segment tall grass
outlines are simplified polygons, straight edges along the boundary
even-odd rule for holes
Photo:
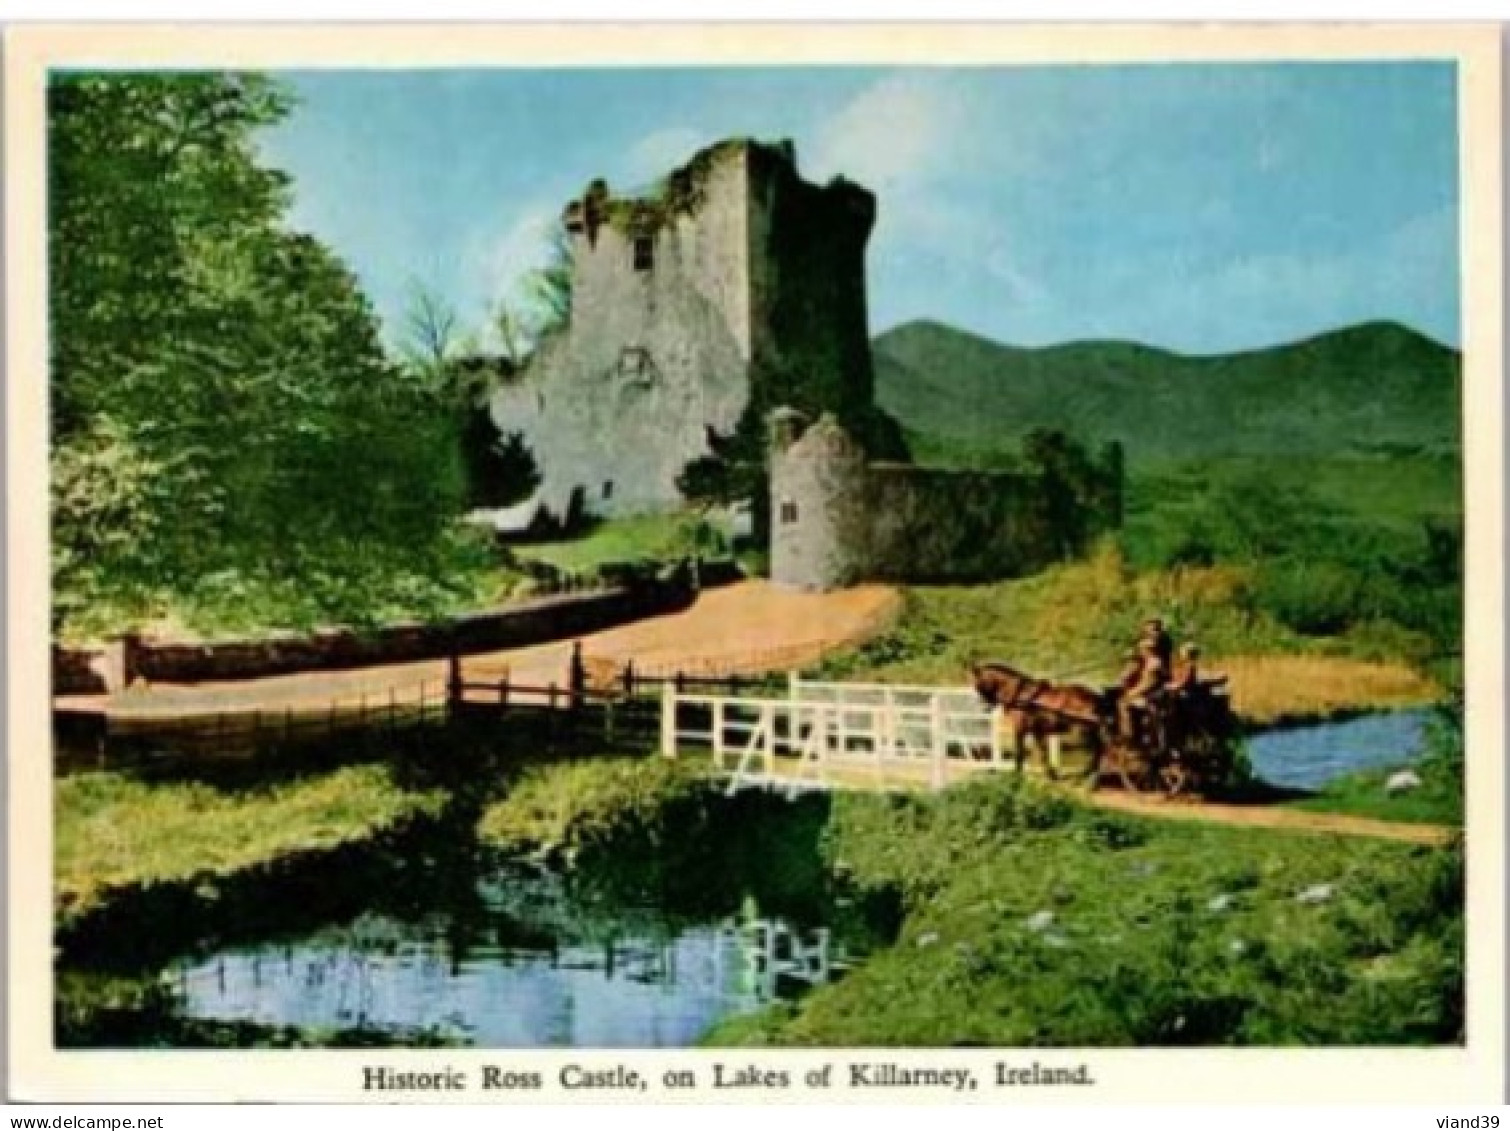
[[[60,909],[74,915],[87,909],[117,888],[225,875],[293,853],[325,850],[368,837],[417,815],[438,813],[444,798],[439,792],[414,792],[399,785],[386,765],[359,765],[254,790],[225,792],[198,782],[151,783],[116,773],[86,773],[60,779],[55,786],[55,862],[56,900]]]
[[[1363,708],[1378,709],[1426,706],[1439,700],[1444,692],[1435,682],[1403,664],[1371,662],[1333,656],[1305,655],[1236,656],[1221,657],[1210,666],[1229,676],[1234,709],[1247,721],[1265,726],[1298,719],[1323,719]]]
[[[615,839],[641,835],[654,839],[664,830],[668,815],[689,804],[696,804],[711,794],[711,783],[685,761],[642,757],[553,762],[529,768],[514,782],[507,794],[484,811],[477,827],[482,840],[513,849],[522,848],[570,853]]]
[[[1236,567],[1183,567],[1145,574],[1134,574],[1115,542],[1102,541],[1086,560],[1057,566],[1031,578],[984,585],[909,588],[902,617],[894,630],[868,645],[827,665],[833,674],[853,672],[896,681],[949,682],[963,679],[971,661],[990,657],[1037,672],[1093,682],[1114,676],[1146,616],[1162,616],[1177,637],[1200,640],[1208,652],[1299,650],[1303,641],[1251,606],[1248,573]]]
[[[1438,685],[1389,653],[1387,637],[1375,625],[1371,634],[1315,640],[1287,627],[1262,605],[1255,590],[1255,570],[1235,565],[1179,566],[1135,572],[1116,543],[1106,539],[1083,561],[1059,565],[1028,579],[973,586],[909,588],[902,615],[894,628],[869,644],[828,660],[819,670],[828,677],[943,684],[965,684],[972,661],[995,659],[1047,678],[1098,685],[1112,682],[1145,617],[1160,616],[1177,639],[1201,644],[1209,668],[1230,674],[1236,709],[1249,721],[1265,724],[1285,719],[1326,718],[1351,710],[1421,705],[1439,698]]]

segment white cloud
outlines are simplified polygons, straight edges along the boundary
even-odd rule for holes
[[[465,324],[480,334],[483,346],[497,345],[491,338],[492,318],[501,299],[521,314],[529,304],[522,285],[526,274],[549,263],[552,235],[559,221],[560,204],[540,199],[496,217],[492,224],[478,226],[467,238],[453,275],[456,284],[455,299]]]
[[[624,171],[627,181],[621,188],[635,188],[653,181],[687,161],[695,152],[716,140],[705,130],[684,126],[678,126],[658,130],[644,137],[629,149]]]
[[[957,87],[940,74],[911,72],[882,79],[864,90],[817,130],[812,151],[805,162],[818,180],[841,174],[884,194],[929,180],[930,170],[945,165],[949,149],[960,137],[966,106]]]
[[[988,289],[1013,309],[1042,308],[1052,303],[1052,296],[1032,268],[1019,260],[1000,213],[984,208],[979,196],[959,191],[961,185],[990,167],[1000,176],[1029,175],[1041,145],[1033,119],[1011,119],[1005,131],[1014,143],[1003,147],[1001,123],[984,130],[980,106],[971,101],[969,79],[948,72],[914,71],[885,78],[869,86],[816,129],[807,168],[816,181],[841,174],[870,188],[878,195],[877,230],[872,244],[873,278],[929,279],[926,286],[904,283],[892,309],[883,299],[877,312],[897,318],[941,313],[928,305],[942,289]]]

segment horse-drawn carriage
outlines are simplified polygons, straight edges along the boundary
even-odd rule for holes
[[[989,663],[973,668],[975,689],[986,702],[1000,709],[1001,721],[1018,753],[1019,766],[1031,742],[1039,748],[1048,774],[1056,775],[1059,745],[1068,742],[1086,749],[1090,756],[1088,776],[1093,786],[1112,776],[1129,791],[1207,794],[1231,783],[1238,726],[1222,681],[1196,681],[1184,689],[1167,691],[1135,706],[1120,701],[1120,689],[1097,690],[1081,685],[1056,683],[1027,675],[1003,664]]]

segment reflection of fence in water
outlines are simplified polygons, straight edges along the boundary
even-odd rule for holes
[[[416,944],[382,922],[368,926],[359,921],[346,931],[346,938],[315,945],[292,945],[248,952],[224,952],[201,964],[185,961],[173,972],[177,995],[192,1015],[220,1019],[240,1019],[262,1023],[344,1028],[390,1027],[421,1024],[445,994],[446,986],[457,973],[455,961],[444,946]],[[393,982],[396,971],[407,971],[408,993],[400,992]],[[459,1020],[444,1018],[453,1028]]]
[[[739,958],[737,974],[740,991],[759,1003],[765,1003],[775,999],[783,982],[800,984],[809,988],[827,983],[839,972],[848,968],[849,963],[841,948],[835,947],[829,927],[801,930],[782,919],[756,916],[727,921],[724,926],[725,936],[731,938]]]

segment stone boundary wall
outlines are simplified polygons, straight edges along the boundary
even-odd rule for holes
[[[696,598],[696,588],[687,580],[679,579],[612,588],[590,593],[549,596],[495,611],[472,614],[439,624],[407,623],[363,632],[343,629],[296,636],[200,644],[162,643],[130,637],[108,643],[102,650],[53,649],[53,694],[104,694],[126,687],[136,678],[167,682],[247,679],[309,671],[335,670],[442,658],[455,651],[462,654],[518,648],[561,640],[685,608]]]
[[[1034,481],[1025,476],[1007,471],[979,471],[871,463],[857,482],[851,504],[868,517],[857,552],[861,577],[883,581],[928,583],[971,582],[1023,575],[1046,565],[1053,557],[1053,542],[1043,525]]]

